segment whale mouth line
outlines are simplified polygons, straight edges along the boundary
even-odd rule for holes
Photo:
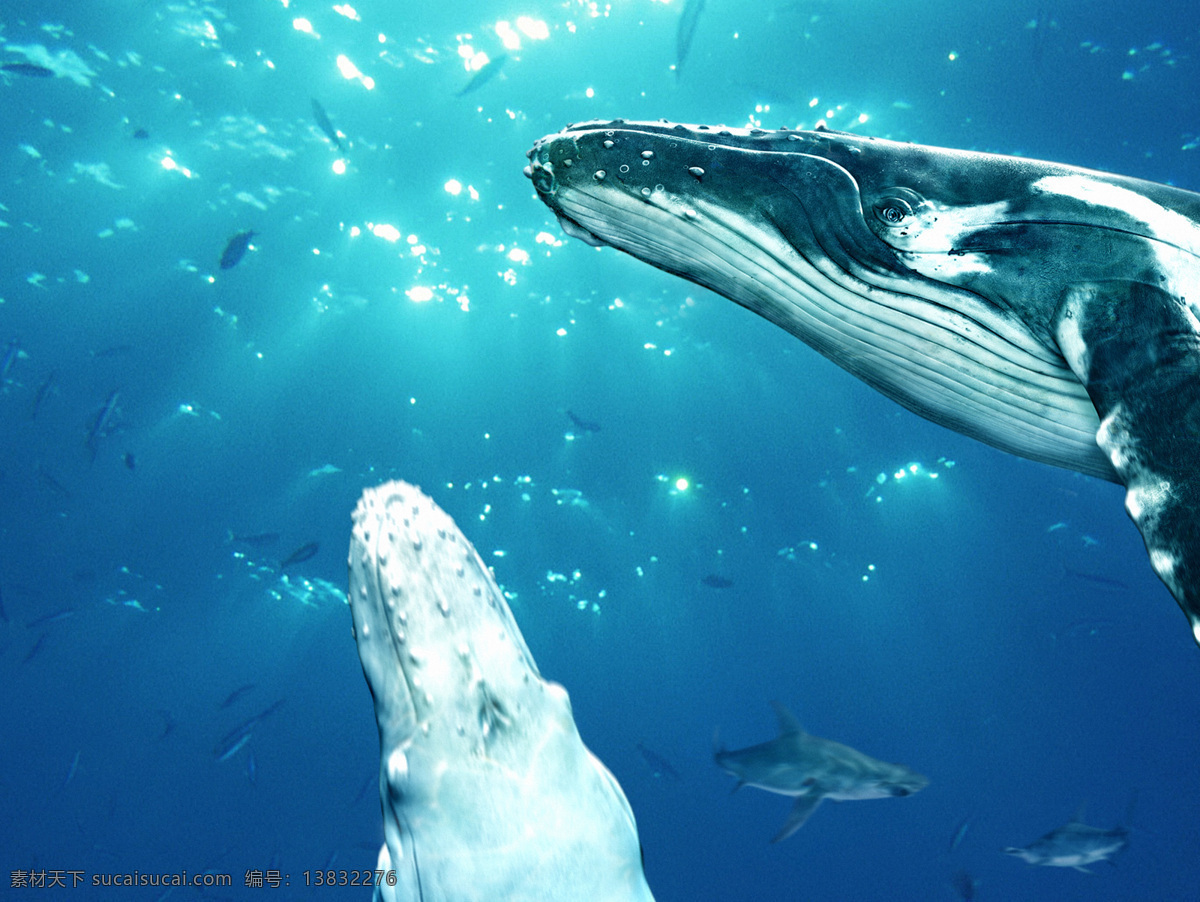
[[[609,243],[570,218],[561,212],[557,212],[556,217],[560,226],[569,237],[576,238],[593,247],[612,247]]]

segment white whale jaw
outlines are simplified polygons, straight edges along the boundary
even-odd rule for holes
[[[450,518],[415,487],[397,481],[365,491],[355,511],[349,558],[350,602],[360,659],[374,700],[381,745],[381,786],[385,840],[379,859],[397,874],[396,885],[376,887],[377,900],[443,899],[452,902],[482,902],[495,899],[618,902],[654,902],[642,871],[640,847],[632,811],[615,778],[585,747],[575,727],[566,690],[542,678],[503,595],[487,567]]]

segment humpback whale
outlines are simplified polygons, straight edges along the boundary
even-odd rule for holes
[[[822,129],[775,131],[619,121],[578,123],[536,142],[524,172],[568,233],[595,245],[608,245],[719,293],[789,331],[837,364],[909,409],[934,421],[1011,453],[1124,484],[1126,510],[1142,534],[1153,569],[1176,598],[1200,644],[1200,195],[1170,186],[1049,162],[901,143]]]
[[[566,690],[542,678],[505,598],[486,565],[448,516],[414,486],[395,481],[365,492],[355,510],[349,556],[349,600],[360,661],[374,701],[381,746],[380,788],[386,841],[379,853],[375,899],[381,902],[491,902],[502,899],[517,902],[654,902],[643,873],[640,844],[631,807],[614,777],[584,745],[576,728]]]
[[[779,734],[774,740],[740,750],[713,749],[716,765],[739,779],[736,788],[747,785],[795,798],[794,806],[785,824],[771,842],[779,842],[798,830],[825,798],[840,801],[910,796],[928,785],[928,779],[905,766],[881,761],[841,743],[806,733],[794,715],[778,702],[772,702],[778,720]]]

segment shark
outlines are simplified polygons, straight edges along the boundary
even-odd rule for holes
[[[365,490],[354,512],[349,555],[349,602],[358,654],[373,700],[380,741],[380,792],[385,840],[379,852],[375,902],[578,902],[651,902],[634,815],[616,778],[585,746],[577,730],[566,689],[542,677],[505,598],[492,573],[450,517],[417,488],[401,481]]]
[[[928,785],[929,779],[904,765],[883,762],[844,744],[806,733],[794,715],[779,702],[772,702],[778,721],[779,735],[771,741],[739,750],[725,750],[714,740],[714,758],[718,766],[738,779],[735,789],[749,786],[796,798],[786,822],[771,842],[780,842],[801,828],[825,798],[837,801],[910,796]]]
[[[1129,827],[1136,798],[1130,800],[1125,824],[1106,830],[1087,825],[1084,821],[1086,803],[1082,804],[1068,823],[1051,831],[1025,847],[1007,847],[1004,852],[1020,858],[1030,864],[1057,867],[1069,867],[1087,873],[1093,873],[1085,866],[1103,861],[1109,861],[1128,844]]]
[[[1059,163],[904,143],[830,130],[773,130],[617,120],[578,123],[540,139],[529,152],[525,173],[567,233],[596,246],[610,246],[729,298],[796,336],[835,363],[918,415],[1014,454],[1124,485],[1126,510],[1144,539],[1152,568],[1176,599],[1200,644],[1200,235],[1200,193]]]

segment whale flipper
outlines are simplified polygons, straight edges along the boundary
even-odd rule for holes
[[[488,568],[450,518],[415,487],[394,481],[364,493],[354,513],[349,558],[349,598],[360,659],[374,702],[381,743],[381,788],[385,841],[378,867],[396,875],[395,884],[376,886],[376,900],[471,902],[514,900],[521,902],[654,902],[644,877],[634,816],[616,779],[582,744],[565,689],[542,678],[504,597]]]
[[[1178,297],[1156,285],[1122,280],[1074,286],[1067,296],[1058,328],[1059,342],[1070,365],[1083,382],[1102,420],[1096,438],[1127,490],[1126,509],[1143,536],[1153,569],[1174,595],[1191,624],[1194,638],[1200,644],[1200,341],[1195,314]]]

